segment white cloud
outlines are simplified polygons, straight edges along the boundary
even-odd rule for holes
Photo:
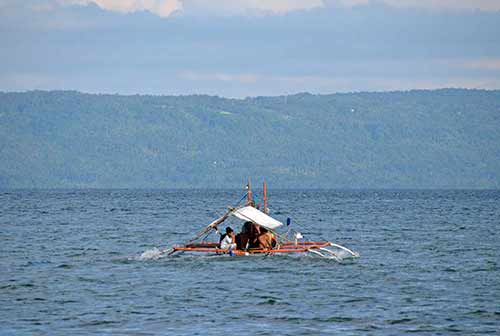
[[[471,10],[500,11],[500,0],[27,0],[23,3],[16,0],[0,0],[0,8],[14,5],[29,4],[33,10],[42,11],[48,11],[54,8],[54,4],[71,5],[85,5],[93,2],[103,9],[125,13],[146,10],[163,17],[167,17],[177,11],[188,14],[209,15],[237,15],[265,13],[272,13],[281,14],[293,11],[325,7],[331,4],[344,7],[382,3],[392,7],[403,8],[420,8],[436,10]]]
[[[461,10],[472,10],[479,9],[487,11],[500,11],[500,0],[375,0],[330,0],[330,2],[336,3],[345,6],[350,6],[363,5],[371,3],[384,3],[390,6],[402,8],[415,8],[438,9]]]
[[[307,9],[311,9],[316,7],[320,7],[324,5],[322,0],[246,0],[242,2],[242,7],[253,9],[264,10],[280,13],[297,10]]]
[[[95,3],[100,7],[107,10],[122,12],[131,12],[143,10],[147,10],[160,16],[166,17],[176,11],[181,11],[186,8],[190,8],[185,12],[193,11],[198,13],[228,15],[239,15],[247,13],[263,12],[278,13],[284,13],[299,10],[305,10],[324,6],[323,0],[56,0],[61,4],[75,4],[84,5],[90,3]]]
[[[500,1],[496,0],[407,0],[403,1],[393,0],[384,0],[389,4],[393,6],[406,7],[422,7],[434,9],[459,9],[457,10],[466,9],[479,9],[491,11],[495,11],[500,10]]]
[[[225,15],[239,15],[249,13],[274,13],[281,14],[298,10],[306,10],[324,6],[323,0],[215,0],[211,1],[207,0],[182,0],[182,1],[187,13]]]
[[[477,9],[489,11],[500,11],[500,0],[54,0],[61,4],[82,4],[95,3],[100,7],[107,10],[122,12],[132,12],[146,10],[163,17],[170,16],[173,12],[180,11],[188,14],[225,15],[239,15],[251,13],[272,13],[281,14],[298,10],[306,10],[321,7],[332,4],[348,7],[373,3],[383,3],[392,7],[405,8],[419,8],[445,10],[472,10]],[[3,2],[8,2],[12,0],[0,0],[0,7]]]
[[[166,17],[178,10],[182,10],[182,4],[180,0],[58,0],[59,3],[64,4],[80,4],[82,5],[90,3],[94,3],[100,7],[107,10],[116,11],[125,13],[146,10],[163,17]]]

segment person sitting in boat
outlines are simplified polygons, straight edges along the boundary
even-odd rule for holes
[[[242,250],[246,250],[249,248],[254,248],[258,247],[258,236],[260,235],[260,231],[259,226],[250,221],[246,221],[243,225],[240,233],[237,234],[235,238],[237,246],[237,249]]]
[[[235,237],[235,241],[238,250],[246,250],[247,248],[248,241],[249,239],[247,234],[242,232],[239,232]]]
[[[226,229],[226,233],[221,236],[220,243],[220,248],[223,249],[236,249],[235,237],[235,233],[231,227],[227,227]]]
[[[252,222],[248,221],[246,222],[245,222],[242,228],[242,234],[246,235],[249,249],[250,248],[257,248],[259,244],[258,242],[258,238],[260,234],[260,226],[259,226]]]
[[[261,234],[258,237],[258,247],[261,249],[271,249],[275,246],[277,242],[275,237],[273,233],[269,232],[266,228],[262,227],[260,229]]]
[[[236,235],[235,240],[237,245],[237,249],[241,250],[245,250],[249,247],[248,246],[250,235],[250,231],[252,231],[252,227],[253,223],[248,221],[243,224],[243,225],[241,229],[241,232]]]

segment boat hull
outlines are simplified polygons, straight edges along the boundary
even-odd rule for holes
[[[241,255],[264,254],[287,253],[301,253],[308,252],[312,249],[324,248],[330,245],[330,242],[300,242],[294,243],[292,242],[284,243],[273,249],[259,249],[237,250],[221,249],[217,243],[204,243],[188,244],[184,246],[179,246],[173,247],[173,252],[183,251],[186,252],[208,253],[225,254],[229,254],[241,256]]]

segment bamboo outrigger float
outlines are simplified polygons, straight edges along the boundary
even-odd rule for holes
[[[268,255],[298,253],[309,253],[324,258],[340,261],[347,257],[359,257],[359,254],[341,245],[333,243],[329,241],[299,241],[303,236],[298,232],[292,233],[293,240],[288,239],[291,232],[289,228],[285,234],[279,234],[277,229],[284,224],[268,215],[269,210],[267,207],[267,187],[264,181],[263,186],[263,212],[256,207],[253,197],[250,182],[248,181],[246,194],[247,202],[243,206],[231,207],[225,214],[208,225],[197,235],[183,245],[171,247],[160,252],[162,254],[166,254],[170,255],[183,252],[208,253],[223,255],[226,254],[233,256],[261,255]],[[206,242],[206,240],[211,233],[218,232],[218,226],[231,217],[235,217],[245,222],[264,228],[273,234],[276,239],[276,244],[270,248],[250,247],[247,243],[245,247],[234,248],[221,248],[219,242]],[[287,226],[291,223],[288,219]]]

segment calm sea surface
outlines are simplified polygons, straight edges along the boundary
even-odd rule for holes
[[[311,256],[234,257],[226,256],[195,256],[189,255],[155,258],[157,250],[186,240],[240,199],[244,190],[196,190],[182,191],[142,190],[54,190],[48,191],[0,191],[0,335],[303,335],[400,335],[408,333],[419,335],[461,335],[500,334],[500,191],[271,191],[270,206],[272,215],[282,221],[292,217],[292,226],[310,240],[325,239],[342,244],[360,253],[361,258],[340,263]],[[229,224],[237,230],[241,225],[235,221]]]

